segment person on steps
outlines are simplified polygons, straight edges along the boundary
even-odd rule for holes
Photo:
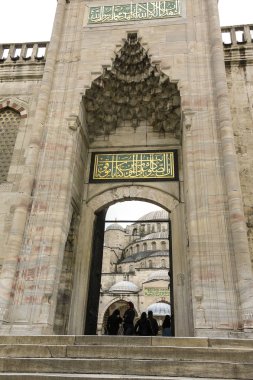
[[[152,333],[149,321],[148,321],[146,312],[143,312],[141,315],[141,317],[136,323],[134,328],[135,332],[136,335],[143,336],[148,336],[153,335],[150,333]]]
[[[128,305],[128,309],[125,312],[123,318],[123,325],[124,335],[133,335],[134,333],[134,323],[135,313],[134,306],[132,302],[128,302],[127,305]]]
[[[119,326],[122,322],[123,321],[121,317],[120,318],[120,313],[119,309],[115,309],[112,314],[108,317],[107,324],[107,329],[108,335],[116,335],[118,334]]]
[[[162,335],[165,336],[171,336],[171,317],[168,315],[166,315],[163,322],[162,327]]]
[[[156,320],[153,316],[153,313],[150,309],[148,312],[148,320],[150,325],[151,333],[150,335],[155,336],[158,334],[158,330],[159,330],[158,324]]]

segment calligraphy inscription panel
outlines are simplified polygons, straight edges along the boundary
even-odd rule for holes
[[[93,153],[92,155],[90,179],[90,182],[104,182],[108,181],[112,182],[119,181],[150,181],[173,180],[178,180],[177,165],[177,150],[172,151],[156,151],[134,152],[118,152],[110,153],[106,152],[100,153]]]
[[[116,22],[137,21],[143,20],[160,19],[173,17],[177,17],[181,16],[180,4],[180,0],[169,0],[165,1],[157,1],[142,3],[136,3],[116,5],[100,6],[94,7],[90,7],[88,22],[90,24],[96,24]]]
[[[169,290],[165,288],[145,288],[144,291],[144,295],[147,296],[164,297],[168,297],[170,294]]]

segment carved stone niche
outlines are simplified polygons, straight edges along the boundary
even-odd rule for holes
[[[162,133],[170,133],[175,137],[180,138],[180,133],[181,102],[179,90],[176,83],[172,83],[167,75],[160,71],[159,65],[151,63],[150,57],[148,53],[142,45],[136,33],[129,33],[122,47],[115,55],[111,68],[103,67],[103,74],[96,78],[92,83],[90,89],[87,89],[83,99],[86,117],[86,123],[90,136],[94,136],[108,135],[115,132],[117,128],[129,124],[135,129],[144,121],[153,126],[153,130]]]

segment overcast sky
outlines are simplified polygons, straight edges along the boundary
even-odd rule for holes
[[[0,27],[0,43],[19,42],[48,41],[50,38],[57,0],[1,0]],[[221,25],[248,24],[253,24],[253,0],[219,0],[219,4]],[[138,0],[141,1],[145,2],[145,0]]]

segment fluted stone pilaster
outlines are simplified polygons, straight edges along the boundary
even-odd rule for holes
[[[33,125],[31,138],[26,161],[26,168],[21,180],[20,191],[23,195],[17,205],[14,213],[13,222],[9,238],[9,244],[11,248],[7,263],[3,265],[3,270],[0,282],[0,294],[3,294],[1,301],[1,317],[2,321],[8,313],[8,304],[11,303],[12,292],[14,291],[16,270],[25,228],[29,211],[29,205],[32,200],[31,196],[33,189],[40,149],[41,146],[45,120],[47,112],[47,107],[52,86],[54,70],[61,34],[62,25],[65,9],[65,0],[59,0],[58,2],[55,20],[52,35],[52,41],[49,50],[38,100],[38,105]],[[22,198],[26,199],[25,206]]]
[[[253,280],[246,228],[242,202],[242,198],[237,161],[235,150],[234,140],[230,108],[228,98],[226,76],[224,62],[223,48],[221,42],[219,20],[216,0],[212,0],[208,2],[209,19],[209,24],[211,43],[212,64],[213,70],[219,120],[219,127],[224,165],[224,172],[228,198],[229,212],[232,234],[231,254],[235,256],[236,271],[241,310],[241,317],[244,328],[253,328],[253,320],[252,316],[253,306]]]

